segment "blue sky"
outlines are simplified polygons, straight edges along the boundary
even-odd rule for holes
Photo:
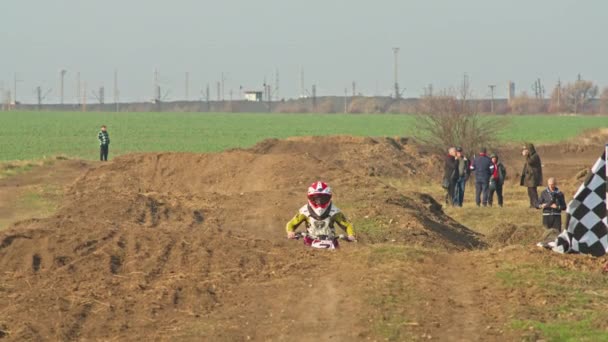
[[[59,97],[59,69],[67,69],[65,89],[66,102],[75,101],[77,71],[90,91],[104,85],[107,99],[111,102],[114,69],[118,70],[121,101],[145,101],[152,97],[153,71],[158,69],[163,90],[169,100],[184,99],[184,72],[190,72],[190,99],[200,98],[201,89],[210,83],[212,99],[216,97],[215,85],[224,71],[226,98],[232,88],[236,98],[241,85],[246,89],[260,89],[264,81],[274,82],[276,69],[280,76],[280,97],[297,97],[300,93],[300,67],[304,70],[306,89],[316,83],[318,95],[339,95],[355,81],[358,91],[366,95],[389,95],[392,91],[392,46],[401,47],[399,79],[406,96],[418,96],[429,83],[439,90],[457,85],[466,71],[469,77],[476,97],[488,97],[488,84],[496,84],[497,97],[505,97],[508,79],[515,81],[518,91],[529,91],[535,78],[541,78],[549,92],[559,77],[565,82],[574,80],[578,73],[602,86],[608,86],[608,44],[601,41],[608,28],[608,2],[597,0],[580,1],[550,0],[523,1],[463,0],[412,1],[405,0],[351,1],[228,0],[222,1],[194,0],[157,1],[129,0],[84,1],[80,0],[3,0],[0,27],[0,81],[5,89],[13,86],[14,72],[18,74],[18,96],[20,101],[33,102],[35,86],[52,89],[48,102],[57,102]]]

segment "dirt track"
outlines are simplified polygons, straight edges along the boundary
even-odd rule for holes
[[[66,192],[60,211],[48,218],[21,221],[0,235],[0,329],[8,340],[137,340],[144,337],[162,340],[269,340],[300,341],[369,339],[482,341],[518,338],[503,327],[510,317],[504,301],[511,293],[494,287],[496,269],[505,255],[502,251],[478,251],[488,246],[483,237],[448,217],[430,195],[400,191],[382,182],[383,177],[427,180],[435,176],[435,161],[404,140],[340,137],[267,140],[250,149],[203,155],[166,153],[129,155],[87,168]],[[345,244],[338,252],[313,251],[284,238],[284,224],[304,202],[304,191],[310,182],[319,178],[329,182],[335,189],[335,203],[355,221],[383,226],[382,231],[360,229],[358,244]],[[560,168],[569,179],[579,166],[577,158],[566,168]],[[579,156],[583,166],[596,156],[594,150]],[[513,252],[523,259],[531,257],[525,249]],[[12,182],[27,180],[27,175],[15,177]],[[505,152],[505,161],[517,156]]]

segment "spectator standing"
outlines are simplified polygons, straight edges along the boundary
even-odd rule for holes
[[[542,210],[543,219],[542,222],[544,227],[550,229],[556,229],[558,232],[561,231],[561,212],[566,209],[566,206],[564,194],[557,188],[557,181],[552,177],[547,180],[547,188],[541,194],[538,204],[538,208]]]
[[[488,205],[491,206],[493,205],[493,201],[494,193],[496,193],[498,206],[501,207],[503,206],[503,187],[504,181],[506,177],[506,169],[500,160],[499,162],[496,152],[490,155],[492,163],[494,167],[492,177],[490,178],[489,189],[489,194]]]
[[[454,192],[456,183],[457,173],[456,166],[457,168],[457,163],[455,158],[456,154],[456,150],[453,146],[448,149],[448,153],[445,158],[444,171],[444,175],[442,185],[446,192],[446,200],[445,198],[446,205],[454,205]]]
[[[534,145],[531,143],[526,143],[522,150],[522,155],[524,156],[525,160],[520,182],[520,185],[527,187],[528,196],[530,201],[529,206],[531,208],[537,208],[538,204],[538,196],[537,187],[543,185],[542,174],[542,166],[540,157],[536,151]]]
[[[103,161],[107,161],[108,156],[109,152],[109,148],[110,140],[106,125],[102,125],[101,128],[100,132],[98,134],[98,139],[100,143],[100,160]]]
[[[470,175],[470,162],[463,153],[462,147],[457,147],[455,151],[456,151],[456,169],[457,175],[455,183],[454,200],[453,198],[454,206],[462,207],[463,203],[466,183]]]
[[[490,178],[492,176],[494,167],[491,160],[487,155],[487,148],[481,148],[479,155],[474,160],[471,166],[471,170],[475,170],[475,175],[476,197],[475,195],[476,205],[479,207],[481,203],[485,207],[487,206],[488,200],[489,191],[488,190]]]

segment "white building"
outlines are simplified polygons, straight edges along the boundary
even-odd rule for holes
[[[261,91],[246,91],[244,92],[245,100],[247,101],[258,102],[262,102],[263,100],[263,92]]]

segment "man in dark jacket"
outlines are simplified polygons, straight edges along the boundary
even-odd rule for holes
[[[442,186],[446,189],[446,205],[453,205],[454,193],[457,176],[457,169],[456,171],[457,163],[455,158],[456,152],[455,147],[451,147],[448,149],[448,153],[445,159],[444,170],[444,174]]]
[[[564,194],[557,188],[557,183],[555,178],[549,178],[547,182],[548,186],[547,189],[542,192],[538,204],[538,208],[543,210],[543,226],[549,229],[556,229],[558,232],[561,231],[561,212],[566,209],[566,206]]]
[[[491,159],[487,156],[487,152],[486,148],[482,148],[478,156],[474,160],[471,166],[471,170],[475,171],[476,200],[476,204],[479,208],[481,202],[485,208],[488,202],[488,189],[490,178],[493,173],[494,169]]]
[[[503,207],[503,187],[504,181],[506,177],[506,169],[500,160],[499,162],[497,153],[491,153],[490,157],[494,166],[493,173],[490,179],[489,190],[489,197],[488,202],[489,206],[493,206],[493,201],[494,193],[496,193],[499,207]]]
[[[537,187],[543,185],[542,169],[542,165],[540,157],[536,151],[534,145],[530,143],[526,143],[523,148],[522,153],[525,159],[525,161],[519,185],[527,187],[530,204],[529,205],[530,208],[536,208],[538,204],[538,198]]]
[[[103,125],[102,124],[100,132],[98,134],[98,139],[100,143],[100,160],[103,161],[107,161],[109,150],[110,139],[107,130],[107,126]]]
[[[468,159],[464,156],[462,147],[456,147],[456,169],[457,177],[455,183],[454,200],[453,198],[454,206],[462,207],[463,203],[466,183],[468,180],[470,173],[470,163]]]

